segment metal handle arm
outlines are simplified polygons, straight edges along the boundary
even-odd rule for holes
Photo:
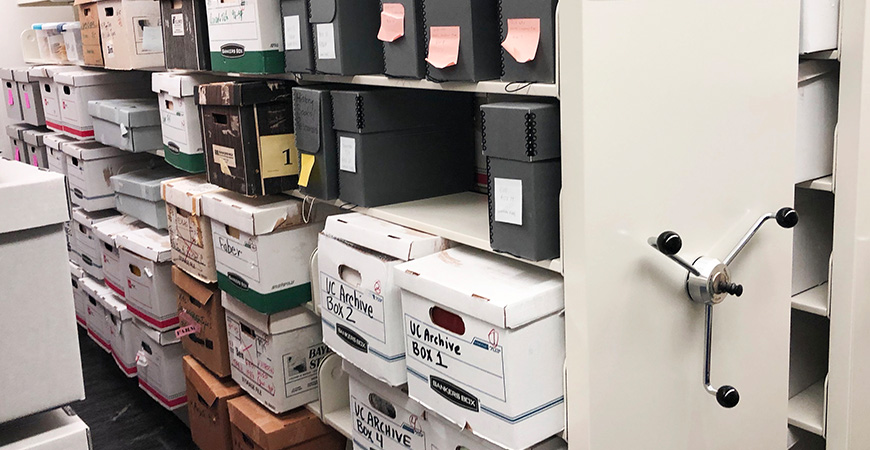
[[[784,228],[791,228],[798,224],[799,216],[794,209],[786,207],[781,209],[776,213],[768,213],[760,217],[755,223],[726,257],[723,262],[727,267],[732,262],[745,247],[767,220],[776,219],[777,223]]]

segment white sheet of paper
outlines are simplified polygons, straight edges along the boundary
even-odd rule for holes
[[[284,34],[285,50],[302,50],[301,35],[301,29],[300,16],[296,15],[284,16]]]
[[[494,216],[494,220],[498,222],[507,223],[522,226],[522,180],[501,178],[494,178],[494,207],[495,211]]]
[[[356,173],[356,162],[355,139],[348,137],[340,137],[340,169],[347,172]]]
[[[335,35],[333,23],[328,23],[324,24],[316,24],[317,38],[317,47],[318,59],[336,59]]]

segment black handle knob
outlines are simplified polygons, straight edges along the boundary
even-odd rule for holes
[[[681,250],[682,244],[681,237],[676,232],[670,231],[666,231],[661,233],[656,240],[657,249],[662,253],[669,256],[675,255]]]
[[[716,398],[718,402],[722,407],[727,408],[732,408],[738,404],[740,397],[738,391],[732,386],[726,385],[719,388],[716,394]]]
[[[720,283],[718,287],[720,292],[722,292],[739,297],[743,294],[743,286],[739,284],[733,283]]]
[[[792,208],[788,207],[784,207],[779,210],[776,214],[776,220],[778,224],[782,227],[787,229],[792,228],[798,224],[799,220],[799,216],[797,212]]]

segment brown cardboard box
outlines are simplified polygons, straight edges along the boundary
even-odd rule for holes
[[[232,434],[233,450],[280,450],[293,448],[295,450],[345,450],[346,438],[323,422],[304,407],[276,416],[248,396],[242,396],[228,402]]]
[[[206,367],[220,377],[227,377],[231,375],[225,312],[220,300],[220,292],[216,283],[210,284],[205,284],[195,279],[176,266],[172,266],[172,277],[173,281],[179,289],[177,300],[179,316],[182,328],[193,325],[200,327],[199,331],[184,336],[180,339],[185,349]],[[191,318],[196,323],[188,323]]]
[[[104,62],[102,52],[101,36],[97,0],[75,0],[74,4],[76,5],[81,26],[83,60],[86,65],[97,66],[103,66]]]
[[[232,446],[230,430],[230,421],[227,403],[231,399],[240,396],[244,393],[238,385],[230,379],[222,380],[217,378],[190,356],[184,356],[183,365],[187,389],[189,425],[193,440],[200,449],[207,450],[230,450]]]
[[[107,68],[124,70],[137,69],[162,69],[164,65],[161,20],[159,2],[155,0],[101,0],[98,6],[103,57]]]

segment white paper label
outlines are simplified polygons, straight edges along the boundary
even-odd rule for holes
[[[507,223],[522,226],[522,181],[516,179],[494,178],[494,210],[495,208],[494,220],[498,222]]]
[[[386,343],[386,326],[384,322],[384,298],[372,292],[359,290],[340,280],[321,272],[321,279],[320,284],[323,295],[323,313],[332,315],[336,321],[340,320],[366,335],[373,338],[382,343]]]
[[[336,59],[335,37],[334,26],[331,22],[326,24],[316,24],[317,38],[317,45],[318,59]]]
[[[214,143],[212,147],[214,160],[218,165],[222,166],[226,165],[228,167],[232,168],[236,168],[235,151],[233,148],[223,146],[215,144]]]
[[[163,41],[162,28],[158,26],[145,26],[143,29],[143,35],[142,48],[143,52],[155,52],[159,53],[163,52]]]
[[[176,14],[172,14],[171,16],[172,36],[185,36],[184,23],[184,16],[180,12]]]
[[[302,50],[300,16],[296,15],[284,17],[284,35],[285,49],[289,51],[292,50]]]
[[[340,137],[340,169],[347,172],[356,173],[356,164],[355,139],[348,137]]]
[[[396,415],[394,419],[369,406],[372,396],[364,395],[360,398],[351,396],[354,417],[353,430],[353,440],[366,444],[366,448],[389,450],[427,450],[424,433],[419,430],[413,430],[418,423],[423,420],[403,409],[394,408]]]

